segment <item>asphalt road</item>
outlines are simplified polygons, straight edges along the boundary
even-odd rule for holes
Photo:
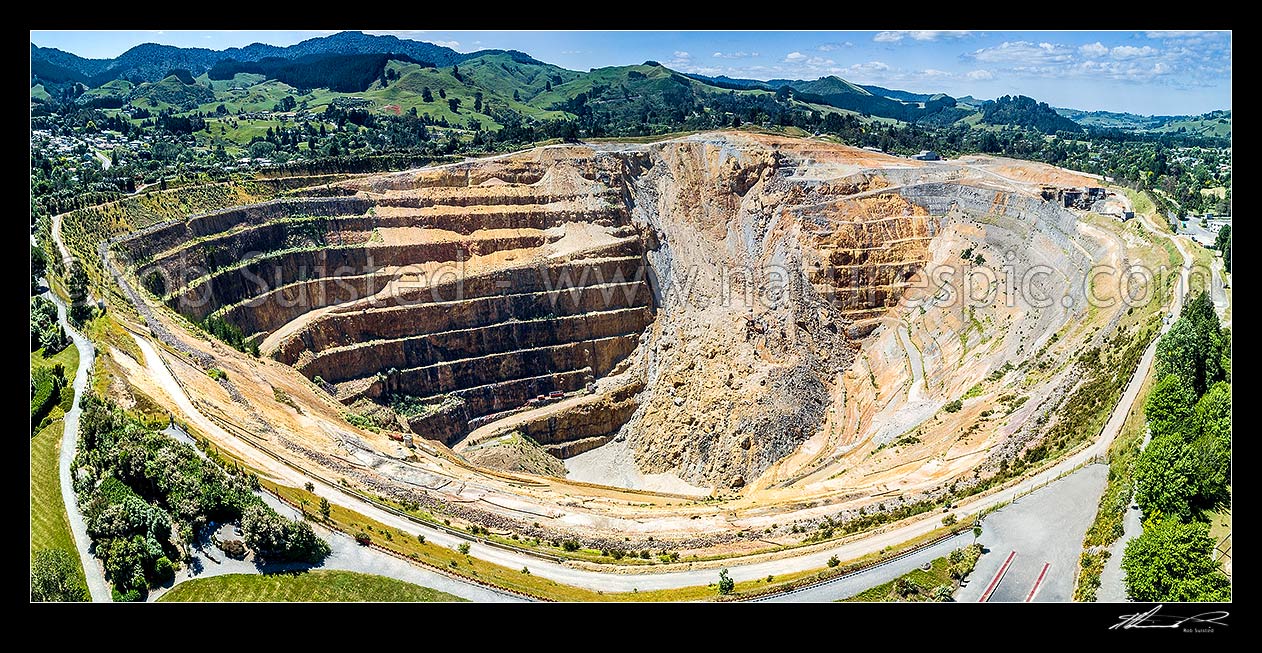
[[[432,570],[399,559],[370,547],[361,546],[346,534],[313,524],[318,534],[330,544],[331,553],[321,564],[314,567],[304,564],[273,565],[261,568],[249,560],[236,560],[229,558],[212,544],[205,542],[192,550],[193,560],[178,571],[174,583],[151,590],[147,600],[153,602],[179,584],[189,580],[231,574],[253,574],[310,569],[343,570],[389,577],[445,592],[476,602],[524,602],[521,598],[460,580]],[[279,513],[291,519],[302,518],[298,510],[265,492],[258,495]],[[167,434],[187,442],[191,437],[167,428]]]
[[[111,602],[111,590],[104,577],[102,567],[89,551],[91,542],[86,530],[86,524],[76,502],[71,477],[72,463],[77,451],[77,444],[81,411],[79,404],[89,379],[89,375],[95,356],[95,349],[90,341],[68,323],[67,309],[63,301],[52,292],[48,292],[44,295],[56,303],[59,322],[79,352],[79,364],[72,384],[74,395],[73,405],[63,418],[64,427],[59,456],[59,476],[64,506],[87,582],[90,596],[93,602]]]
[[[983,534],[979,540],[985,551],[967,582],[955,596],[959,602],[977,602],[1011,552],[1017,552],[1011,564],[990,598],[990,602],[1022,602],[1032,590],[1045,564],[1050,563],[1033,602],[1067,602],[1072,600],[1072,593],[1084,536],[1096,513],[1098,501],[1107,480],[1108,465],[1093,464],[1029,495],[1021,497],[1013,504],[986,517],[983,522]]]
[[[971,530],[879,566],[844,576],[836,580],[799,591],[775,595],[762,602],[830,602],[851,597],[867,589],[893,580],[937,558],[947,556],[951,551],[969,545],[973,540]]]

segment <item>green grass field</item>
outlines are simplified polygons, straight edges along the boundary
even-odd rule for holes
[[[64,399],[61,404],[53,407],[48,424],[30,439],[30,547],[31,556],[38,550],[53,548],[62,549],[73,554],[76,550],[64,506],[58,473],[58,457],[63,430],[62,414],[69,405]],[[43,349],[31,353],[31,370],[61,363],[65,367],[67,383],[65,397],[72,400],[72,391],[69,387],[79,363],[78,349],[72,344],[53,356],[45,359]],[[77,567],[79,578],[83,578],[83,571]]]
[[[63,434],[63,421],[58,419],[33,436],[30,442],[30,503],[31,522],[30,526],[31,554],[44,549],[61,549],[71,553],[80,582],[85,582],[65,510],[59,482],[58,469],[59,444]]]
[[[273,574],[269,575],[235,574],[185,581],[160,598],[160,602],[464,602],[462,598],[432,589],[386,577],[346,571],[317,570],[295,574]]]
[[[930,590],[941,585],[947,585],[954,590],[955,584],[949,573],[950,564],[946,556],[932,560],[930,571],[916,569],[895,580],[873,587],[847,599],[843,599],[838,602],[895,602],[906,600],[925,601],[923,597],[905,599],[898,596],[895,590],[895,585],[902,579],[910,580],[920,587]]]

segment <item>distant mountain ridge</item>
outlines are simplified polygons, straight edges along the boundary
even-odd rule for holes
[[[251,72],[306,88],[323,87],[348,92],[366,90],[391,58],[445,69],[468,62],[482,71],[471,80],[456,78],[462,98],[497,97],[518,110],[529,101],[539,113],[562,112],[575,116],[593,112],[606,112],[642,92],[653,96],[635,104],[643,117],[696,111],[702,99],[722,92],[771,93],[822,109],[829,107],[869,117],[943,127],[964,123],[1032,128],[1047,133],[1095,128],[1173,132],[1222,137],[1230,135],[1231,111],[1212,112],[1198,116],[1153,116],[1057,108],[1024,96],[1007,96],[993,100],[904,91],[872,85],[859,85],[833,75],[811,80],[774,79],[758,80],[675,72],[654,61],[637,66],[615,66],[583,72],[564,70],[515,50],[483,50],[464,54],[448,47],[392,36],[345,31],[283,47],[260,43],[222,50],[179,47],[149,43],[138,45],[112,59],[87,59],[65,51],[31,45],[31,87],[34,100],[57,96],[79,83],[96,92],[82,94],[88,99],[126,95],[108,84],[160,84],[175,70],[186,70],[194,77],[209,73],[214,80],[240,72]],[[133,95],[158,98],[163,103],[180,106],[198,100],[189,89],[159,87],[152,90],[135,88]],[[399,101],[440,81],[415,77],[388,94]]]
[[[112,59],[88,59],[54,48],[44,48],[31,43],[33,74],[45,82],[76,81],[95,87],[114,79],[127,79],[135,83],[161,81],[171,69],[186,69],[198,76],[221,61],[231,59],[240,62],[253,62],[272,57],[294,59],[317,54],[373,54],[396,53],[439,66],[449,66],[487,54],[507,54],[518,62],[541,63],[524,53],[508,50],[483,50],[465,54],[443,46],[386,35],[371,35],[360,32],[347,31],[328,36],[308,39],[291,46],[278,46],[256,43],[240,48],[213,50],[202,48],[185,48],[149,43],[138,45]],[[49,79],[43,75],[59,76],[64,79]]]

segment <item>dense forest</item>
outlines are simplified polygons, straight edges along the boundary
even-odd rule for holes
[[[223,60],[214,65],[207,73],[210,80],[228,80],[241,73],[259,74],[269,79],[274,79],[299,89],[324,88],[340,92],[360,92],[365,90],[375,81],[382,79],[387,61],[398,60],[433,68],[433,64],[416,62],[405,54],[387,54],[309,55],[293,59],[271,57],[251,62],[240,62],[230,59]],[[185,83],[193,84],[191,79]]]

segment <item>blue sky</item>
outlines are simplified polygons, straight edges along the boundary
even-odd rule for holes
[[[655,60],[680,71],[761,79],[780,78],[812,79],[833,74],[854,82],[920,92],[938,92],[987,98],[1005,94],[1025,94],[1056,106],[1153,114],[1192,114],[1231,107],[1231,33],[1227,31],[938,31],[788,32],[726,31],[701,32],[362,30],[440,44],[465,52],[488,48],[518,49],[546,62],[577,70]],[[331,31],[183,31],[139,30],[135,31],[33,31],[30,38],[37,45],[63,49],[89,58],[109,58],[143,42],[218,49],[261,42],[287,46]]]

